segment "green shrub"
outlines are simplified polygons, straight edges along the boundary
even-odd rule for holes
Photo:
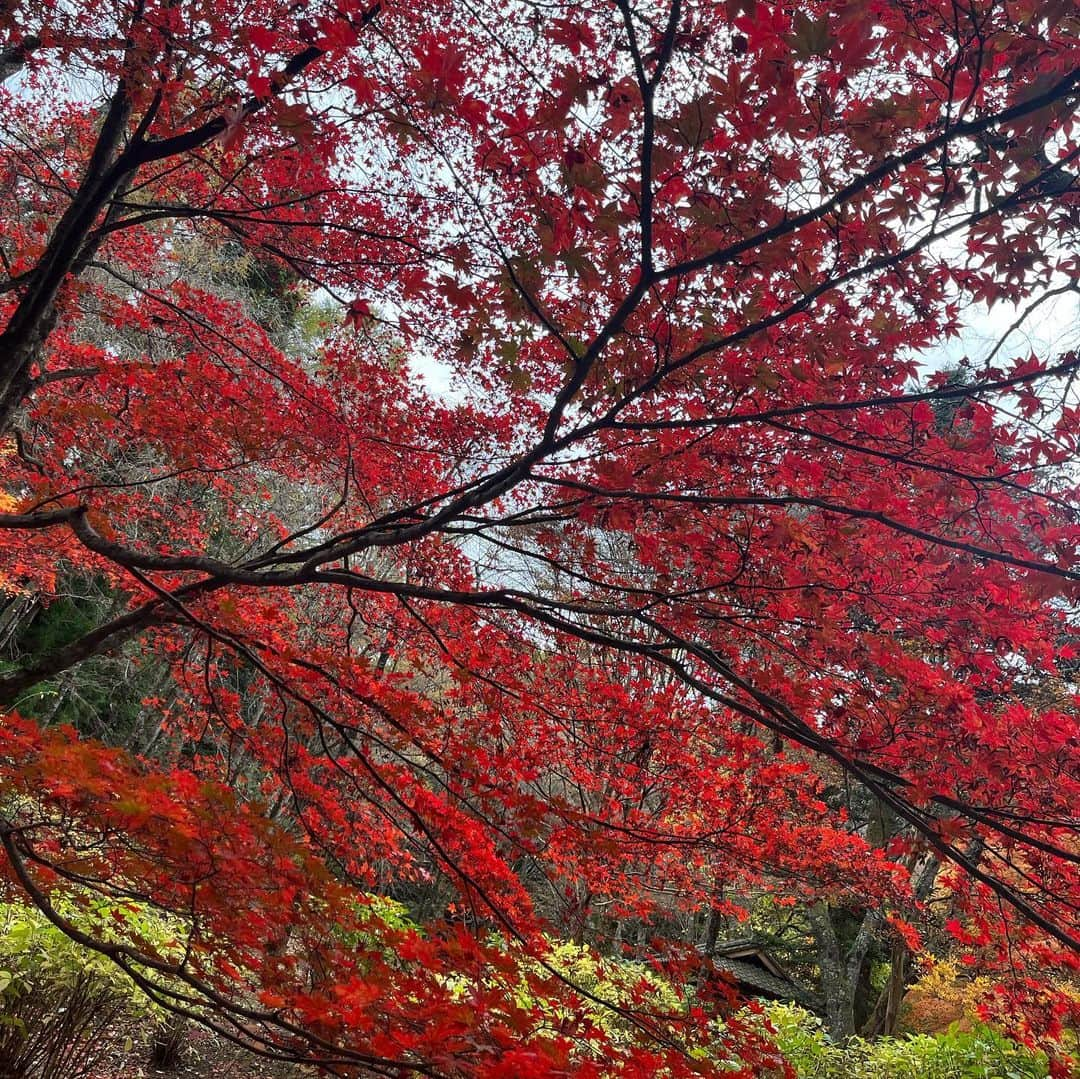
[[[110,1028],[122,1018],[141,1020],[152,1028],[161,1021],[162,1013],[112,961],[75,943],[36,909],[19,903],[0,903],[0,1074],[11,1079],[78,1079],[91,1073],[107,1047]],[[110,923],[141,939],[157,943],[167,952],[170,932],[162,919],[133,905],[122,910],[65,903],[60,906],[62,914],[80,928],[108,937]]]
[[[968,1032],[953,1028],[941,1035],[913,1035],[869,1041],[861,1038],[852,1038],[842,1045],[833,1044],[818,1018],[792,1005],[772,1004],[765,1011],[776,1032],[779,1047],[801,1079],[1046,1079],[1050,1071],[1045,1055],[1025,1048],[989,1027],[977,1026]]]

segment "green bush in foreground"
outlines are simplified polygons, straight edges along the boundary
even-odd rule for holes
[[[160,1011],[113,962],[73,942],[37,910],[18,903],[0,903],[0,1074],[11,1079],[79,1079],[91,1072],[109,1046],[115,1024],[123,1018],[142,1020],[152,1029],[162,1020]],[[139,934],[164,941],[167,929],[160,919],[133,907],[118,911],[70,907],[62,913],[81,927],[101,929],[107,917],[133,921]]]
[[[854,1037],[842,1045],[833,1043],[823,1029],[820,1019],[792,1005],[772,1004],[766,1008],[767,1017],[776,1031],[778,1045],[801,1079],[1046,1079],[1050,1073],[1046,1056],[1020,1045],[989,1027],[977,1026],[968,1032],[952,1028],[944,1034],[931,1035],[922,1034],[871,1041]]]

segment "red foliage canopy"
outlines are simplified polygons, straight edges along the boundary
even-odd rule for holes
[[[646,920],[757,887],[912,912],[908,870],[925,854],[954,865],[961,940],[1012,970],[1011,1006],[1052,1030],[1063,1007],[1016,966],[1077,967],[1077,717],[1068,681],[1078,580],[1076,352],[1013,355],[1014,335],[975,352],[970,335],[988,306],[1013,304],[1026,318],[1076,285],[1080,14],[1071,0],[845,0],[788,6],[755,0],[528,3],[178,0],[18,1],[0,13],[0,259],[3,586],[53,595],[58,567],[94,573],[124,598],[118,611],[80,636],[1,675],[0,785],[9,871],[45,910],[60,886],[149,900],[190,927],[182,960],[154,956],[143,942],[95,942],[158,996],[262,1051],[381,1074],[698,1074],[709,1066],[684,1052],[722,1009],[686,956],[668,956],[700,989],[684,1015],[619,1004],[628,1035],[612,1039],[582,989],[549,962],[545,929],[578,930],[593,911]],[[197,748],[173,766],[141,761],[18,717],[19,700],[44,678],[118,649],[167,657],[177,689],[160,720]],[[453,897],[451,916],[418,935],[365,908],[364,892],[438,879]],[[905,837],[878,851],[823,799],[829,769],[863,786],[903,824]],[[723,1036],[758,1075],[770,1050],[733,1020]],[[943,366],[956,338],[969,350],[961,378],[916,375]],[[253,300],[255,279],[296,317],[280,326]],[[344,313],[315,340],[313,309],[333,299]]]

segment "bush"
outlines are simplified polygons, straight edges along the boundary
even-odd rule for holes
[[[854,1037],[842,1045],[833,1043],[816,1017],[796,1006],[773,1004],[766,1008],[767,1017],[776,1031],[778,1045],[801,1079],[984,1079],[1045,1079],[1050,1074],[1046,1055],[1027,1049],[985,1025],[964,1031],[953,1028],[940,1035],[914,1035],[870,1041]]]
[[[160,1011],[112,961],[75,943],[35,909],[18,903],[0,903],[0,1074],[11,1079],[78,1079],[91,1073],[108,1046],[109,1029],[124,1016],[154,1024],[160,1020]],[[77,907],[63,908],[63,914],[81,926],[100,932],[106,917],[133,921],[142,936],[159,937],[165,932],[160,920],[134,907],[120,911]]]
[[[161,1018],[155,1025],[151,1035],[150,1062],[153,1067],[159,1070],[169,1070],[178,1067],[183,1060],[188,1023],[182,1016],[167,1016]]]
[[[106,1034],[123,1010],[124,1000],[89,976],[74,975],[70,981],[58,983],[43,979],[14,978],[4,990],[0,1018],[0,1074],[15,1079],[33,1076],[37,1079],[77,1079],[90,1074],[107,1048]],[[1,981],[9,972],[1,972]]]

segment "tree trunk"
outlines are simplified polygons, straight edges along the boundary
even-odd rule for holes
[[[826,1027],[831,1035],[838,1041],[855,1034],[854,1001],[854,987],[847,975],[848,965],[841,953],[840,944],[829,906],[823,902],[814,905],[808,912],[815,939],[820,976],[820,987],[824,1005]]]
[[[881,915],[876,911],[867,911],[863,916],[850,946],[844,951],[837,928],[836,914],[823,901],[811,907],[808,913],[817,946],[818,962],[821,974],[821,994],[824,1001],[825,1020],[828,1031],[839,1042],[854,1035],[858,1027],[857,1015],[860,987],[866,988],[864,976],[867,957],[874,939],[874,933],[881,923]]]
[[[894,1034],[896,1030],[905,988],[908,969],[908,958],[906,948],[898,942],[893,947],[890,959],[890,971],[886,984],[883,988],[872,1011],[860,1032],[865,1037]]]

